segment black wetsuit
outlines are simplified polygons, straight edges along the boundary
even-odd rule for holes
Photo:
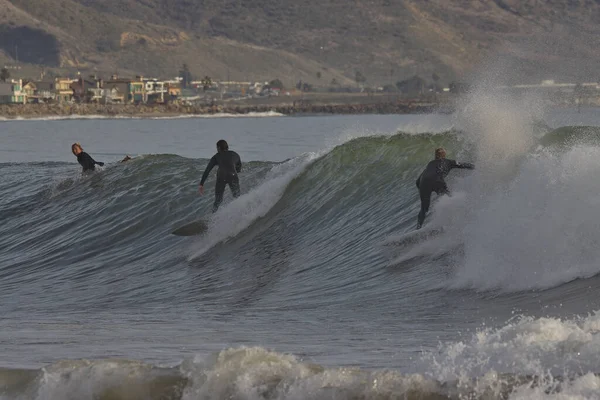
[[[233,195],[236,199],[240,194],[240,188],[239,179],[237,174],[241,171],[242,165],[240,157],[236,152],[228,150],[227,151],[218,153],[213,156],[208,164],[202,177],[200,185],[203,185],[214,166],[218,166],[215,194],[215,201],[213,207],[213,213],[217,211],[223,199],[224,190],[227,185],[229,185]]]
[[[437,159],[429,162],[425,169],[416,181],[416,185],[419,190],[421,202],[421,209],[418,218],[418,223],[417,228],[421,228],[430,205],[432,191],[439,195],[446,194],[450,195],[445,179],[451,169],[457,168],[466,169],[473,169],[475,165],[468,163],[459,163],[454,160],[445,159]]]
[[[85,152],[81,152],[76,156],[79,163],[83,168],[83,172],[94,171],[95,169],[95,165],[103,166],[105,164],[102,162],[98,162],[93,159],[89,154]]]

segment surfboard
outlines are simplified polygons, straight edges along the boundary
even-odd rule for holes
[[[204,234],[208,229],[208,225],[205,221],[201,220],[197,220],[178,228],[172,232],[173,235],[182,236],[192,236]]]

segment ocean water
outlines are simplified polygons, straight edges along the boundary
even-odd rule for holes
[[[600,278],[600,110],[557,110],[481,97],[467,100],[456,115],[309,116],[256,115],[245,118],[104,119],[100,118],[4,121],[0,123],[0,399],[443,399],[600,398]],[[435,199],[422,234],[413,233],[419,208],[415,179],[440,145],[447,148],[449,157],[477,164],[474,171],[452,171],[448,180],[454,195]],[[199,180],[218,139],[224,138],[243,160],[242,196],[234,200],[227,190],[222,208],[212,216],[214,171],[207,182],[205,197],[197,194]],[[78,141],[95,159],[107,163],[94,174],[83,177],[69,146]],[[209,231],[203,236],[177,237],[169,232],[200,217],[209,220]],[[126,153],[136,158],[120,165]]]

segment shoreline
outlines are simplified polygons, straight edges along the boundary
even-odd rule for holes
[[[377,114],[427,114],[439,111],[439,104],[431,103],[411,101],[412,102],[384,102],[361,104],[293,104],[253,105],[182,105],[175,104],[161,105],[133,105],[67,104],[20,104],[0,105],[0,119],[5,121],[18,120],[52,119],[119,118],[141,118],[158,119],[162,118],[208,117],[230,117],[277,116],[328,115]]]

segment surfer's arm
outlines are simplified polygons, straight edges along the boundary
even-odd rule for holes
[[[416,181],[416,184],[417,188],[420,188],[420,182],[422,175],[423,174],[419,175],[419,176]]]
[[[237,163],[236,161],[235,168],[237,173],[240,173],[242,168],[242,164],[241,159],[237,154],[236,152],[237,159]]]
[[[216,156],[213,156],[209,162],[203,174],[200,184],[200,186],[203,186],[209,174],[214,167],[217,163]]]
[[[457,162],[453,160],[451,166],[453,167],[451,168],[468,169],[473,169],[475,168],[474,164],[470,163],[463,163]]]

